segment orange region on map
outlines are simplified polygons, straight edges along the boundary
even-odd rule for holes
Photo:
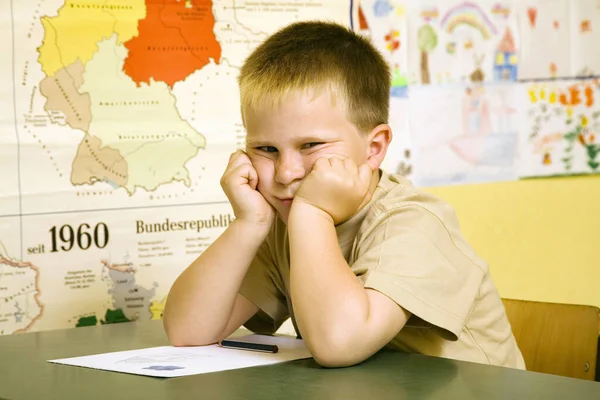
[[[83,63],[79,59],[72,64],[56,72],[54,76],[43,79],[40,84],[40,92],[48,100],[43,108],[47,111],[60,111],[65,114],[67,124],[73,128],[87,132],[91,121],[91,112],[90,97],[88,93],[79,93],[77,89],[82,85],[84,68]]]
[[[94,136],[86,135],[81,142],[78,148],[72,167],[71,181],[73,185],[93,184],[95,181],[102,180],[110,181],[115,185],[120,187],[126,185],[128,180],[127,172],[128,168],[127,162],[121,155],[119,151],[106,146],[103,147],[100,139]]]
[[[35,294],[33,298],[37,307],[38,307],[39,311],[32,319],[29,314],[28,316],[31,320],[26,326],[13,332],[14,333],[20,333],[28,331],[35,323],[38,320],[43,316],[44,309],[44,305],[40,302],[39,298],[41,295],[41,290],[39,284],[40,273],[39,269],[30,262],[18,261],[12,260],[0,254],[0,266],[5,265],[16,268],[25,268],[29,269],[33,271],[35,275]]]
[[[147,14],[146,19],[140,20],[138,28],[139,35],[124,44],[130,52],[124,64],[124,72],[132,78],[138,86],[143,82],[149,83],[151,78],[155,81],[162,81],[171,87],[178,81],[183,80],[189,75],[209,63],[211,58],[218,64],[221,56],[221,48],[213,32],[215,20],[212,11],[212,0],[190,0],[186,1],[176,0],[146,0]]]

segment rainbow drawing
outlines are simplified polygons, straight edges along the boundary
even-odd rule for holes
[[[450,9],[443,17],[441,21],[441,25],[442,29],[451,34],[458,26],[463,25],[469,26],[479,31],[483,37],[486,40],[498,33],[494,25],[483,10],[477,4],[470,2],[464,2]]]

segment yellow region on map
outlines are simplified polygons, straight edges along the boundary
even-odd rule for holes
[[[162,319],[162,317],[164,309],[166,302],[166,297],[159,301],[153,301],[150,305],[149,310],[151,314],[151,320],[158,320]]]
[[[42,17],[41,22],[44,28],[45,35],[42,44],[39,48],[39,61],[46,76],[52,76],[59,70],[73,63],[78,59],[85,65],[93,56],[97,49],[97,42],[109,37],[115,32],[118,36],[118,43],[123,43],[138,35],[138,21],[146,17],[146,9],[144,0],[110,0],[106,1],[92,0],[67,0],[56,17]]]
[[[115,36],[98,44],[99,49],[84,71],[84,83],[78,91],[90,94],[92,119],[88,133],[100,139],[102,146],[117,150],[127,163],[127,183],[123,186],[132,194],[137,186],[152,191],[160,185],[179,180],[189,186],[191,182],[185,163],[195,156],[201,148],[205,148],[205,139],[192,126],[182,119],[177,110],[174,97],[169,88],[164,82],[151,82],[138,87],[132,79],[124,73],[122,68],[127,51],[123,45],[118,45]]]

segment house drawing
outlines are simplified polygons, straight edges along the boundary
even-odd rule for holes
[[[495,52],[494,66],[493,69],[494,80],[499,81],[517,81],[518,59],[514,37],[510,29],[508,26]]]

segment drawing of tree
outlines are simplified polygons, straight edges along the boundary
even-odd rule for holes
[[[428,58],[428,53],[432,52],[436,48],[438,41],[438,39],[434,29],[430,24],[425,24],[419,28],[417,36],[418,46],[421,52],[421,80],[423,84],[430,84],[430,76]]]

